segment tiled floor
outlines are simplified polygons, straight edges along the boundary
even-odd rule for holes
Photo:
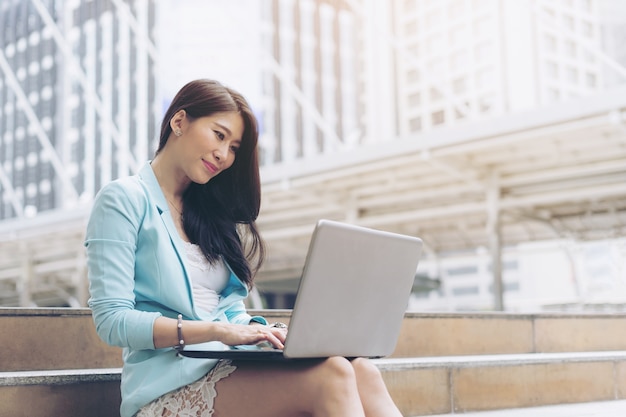
[[[458,414],[448,414],[428,417],[449,417],[453,416],[462,417],[626,417],[626,400],[614,401],[559,405],[528,408],[479,412],[462,413]]]

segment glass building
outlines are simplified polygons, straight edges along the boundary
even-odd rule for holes
[[[2,193],[0,204],[0,219],[28,216],[51,209],[72,207],[91,199],[102,185],[117,177],[134,172],[138,161],[144,161],[151,153],[157,125],[156,89],[154,72],[156,57],[153,32],[154,28],[155,2],[151,0],[100,0],[84,1],[60,0],[34,1],[4,0],[0,6],[0,66],[0,189]]]
[[[492,117],[587,94],[599,90],[603,83],[601,48],[600,2],[590,0],[582,1],[506,1],[486,0],[470,1],[405,0],[394,2],[395,35],[402,45],[396,52],[400,132],[403,136],[442,125],[451,125],[463,120]]]

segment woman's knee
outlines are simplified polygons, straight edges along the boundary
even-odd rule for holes
[[[357,378],[360,379],[367,379],[369,380],[382,378],[382,375],[379,369],[370,360],[363,358],[355,358],[351,363]]]
[[[315,376],[316,388],[320,394],[333,396],[336,395],[349,395],[358,392],[357,385],[358,387],[355,371],[350,362],[346,359],[342,357],[330,357],[319,364],[316,368]]]
[[[356,377],[354,368],[348,360],[342,357],[331,357],[322,362],[322,371],[330,378],[334,380],[340,380],[344,381],[355,380]]]

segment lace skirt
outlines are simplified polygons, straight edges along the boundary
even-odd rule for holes
[[[228,360],[220,360],[214,368],[203,377],[196,381],[171,392],[167,393],[141,408],[135,417],[208,417],[213,416],[213,406],[216,395],[215,384],[220,380],[230,375],[237,368]]]

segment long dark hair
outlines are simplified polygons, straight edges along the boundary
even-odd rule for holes
[[[191,242],[198,244],[208,260],[214,263],[221,256],[242,282],[251,288],[254,276],[260,267],[265,257],[265,250],[255,222],[260,210],[261,191],[257,148],[258,136],[257,120],[244,97],[239,93],[213,80],[199,79],[188,83],[177,93],[164,116],[161,128],[160,141],[157,153],[162,150],[172,132],[170,120],[179,110],[185,110],[190,121],[216,113],[234,111],[240,114],[244,123],[244,132],[233,165],[205,184],[191,183],[183,195],[183,227]]]

